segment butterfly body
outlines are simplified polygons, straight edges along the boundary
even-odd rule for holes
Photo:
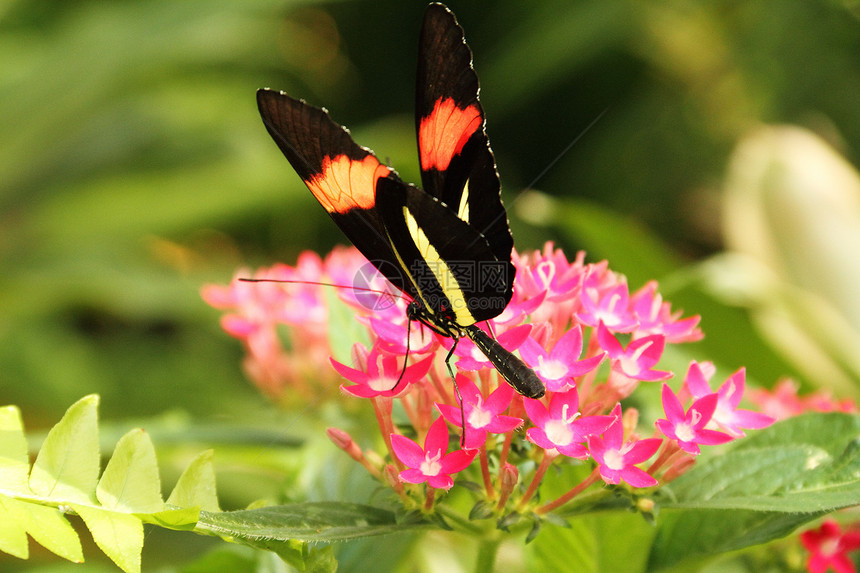
[[[544,395],[544,386],[534,372],[475,324],[499,316],[512,298],[515,269],[511,262],[513,240],[500,194],[500,183],[486,131],[483,110],[478,99],[478,80],[472,65],[472,56],[453,13],[440,4],[431,4],[427,9],[419,43],[419,59],[416,98],[416,123],[423,189],[403,182],[393,170],[379,162],[372,151],[356,144],[346,129],[330,119],[328,112],[278,91],[262,89],[257,92],[258,106],[266,128],[293,167],[336,224],[379,271],[412,299],[406,312],[410,320],[418,320],[437,333],[457,340],[465,336],[473,340],[509,383],[522,394],[534,398]]]

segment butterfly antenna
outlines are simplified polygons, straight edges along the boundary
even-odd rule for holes
[[[382,297],[389,297],[387,300],[405,297],[389,290],[383,290],[364,287],[360,287],[353,285],[345,285],[315,281],[302,280],[280,279],[270,279],[264,278],[260,279],[254,278],[239,277],[237,280],[241,282],[256,283],[272,283],[295,284],[332,287],[345,289],[360,292],[366,292],[380,295]]]

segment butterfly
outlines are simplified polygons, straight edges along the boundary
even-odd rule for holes
[[[486,131],[484,113],[478,98],[479,86],[470,50],[454,14],[442,4],[432,3],[426,10],[420,35],[416,90],[416,125],[423,189],[402,181],[393,170],[379,161],[371,150],[355,144],[348,130],[332,120],[327,111],[273,89],[260,89],[257,93],[258,108],[267,131],[311,192],[352,243],[391,283],[411,298],[406,315],[454,341],[445,363],[453,379],[450,360],[459,339],[465,336],[472,340],[510,385],[521,394],[534,399],[543,396],[546,388],[533,370],[476,325],[501,314],[512,297],[515,268],[511,262],[513,239],[500,194],[500,181]]]

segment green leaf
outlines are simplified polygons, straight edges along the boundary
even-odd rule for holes
[[[306,502],[239,511],[218,513],[201,512],[198,530],[249,542],[298,540],[303,541],[340,541],[397,532],[410,528],[427,527],[427,522],[398,523],[393,512],[366,505],[334,502]]]
[[[271,540],[258,540],[251,545],[258,548],[274,552],[286,562],[298,570],[303,572],[332,573],[337,570],[337,563],[331,546],[317,547],[312,547],[306,542],[294,540],[284,542]]]
[[[97,487],[97,499],[105,509],[127,512],[149,513],[161,511],[165,507],[160,492],[160,482],[155,451],[148,434],[141,429],[135,429],[124,435],[118,443]]]
[[[70,407],[62,419],[47,434],[32,470],[29,466],[20,414],[15,407],[0,408],[0,550],[21,558],[29,557],[27,534],[51,551],[64,558],[79,562],[83,560],[80,539],[63,514],[70,508],[81,517],[99,548],[123,570],[132,573],[140,572],[144,521],[173,529],[193,530],[199,516],[200,504],[217,510],[211,452],[205,452],[197,457],[183,474],[172,501],[176,503],[195,503],[194,507],[166,507],[161,498],[160,481],[154,448],[149,435],[141,429],[132,430],[120,438],[99,481],[99,432],[97,418],[98,396],[88,396]],[[31,489],[27,483],[29,469]]]
[[[38,543],[59,556],[74,562],[84,562],[80,541],[76,532],[58,509],[7,498],[5,504],[13,519],[21,525]]]
[[[81,399],[69,408],[59,423],[50,430],[40,450],[31,472],[29,485],[33,492],[38,495],[77,503],[92,504],[95,500],[95,490],[98,478],[100,460],[98,439],[97,416],[98,396],[91,395]]]
[[[836,413],[810,414],[786,420],[743,440],[734,448],[724,454],[706,461],[661,490],[662,501],[658,532],[648,564],[653,570],[670,568],[685,560],[738,549],[769,541],[788,534],[800,525],[835,510],[860,504],[860,456],[857,451],[860,432],[860,417]]]
[[[805,415],[786,420],[741,441],[729,452],[699,465],[663,489],[674,498],[662,507],[688,507],[760,510],[764,511],[805,512],[831,511],[860,503],[860,454],[857,447],[860,434],[860,417],[844,414],[830,413]]]
[[[143,525],[140,519],[135,516],[88,506],[71,505],[73,509],[78,513],[86,524],[99,548],[119,567],[127,573],[139,573],[141,566],[141,554],[144,540]]]
[[[149,523],[170,529],[183,530],[193,530],[199,518],[200,510],[197,506],[188,508],[168,509],[162,511],[151,513],[135,513],[134,515],[140,519],[145,523]]]
[[[333,551],[333,547],[329,545],[321,547],[310,547],[308,552],[304,560],[304,571],[311,573],[334,573],[338,568],[338,563]]]
[[[0,551],[7,553],[22,559],[27,559],[29,554],[28,547],[28,541],[25,528],[19,522],[18,515],[9,506],[15,503],[15,500],[0,495]]]
[[[596,548],[594,534],[587,526],[588,522],[584,519],[573,522],[570,528],[565,528],[550,526],[544,527],[540,534],[528,545],[529,570],[560,571],[570,570],[571,564],[576,563],[576,570],[583,573],[596,572],[595,553]]]
[[[179,507],[196,507],[209,512],[219,512],[220,510],[216,493],[215,475],[212,463],[213,453],[211,449],[201,453],[190,463],[182,474],[167,501],[168,505]]]
[[[18,492],[25,492],[29,491],[27,480],[29,469],[29,460],[27,452],[27,445],[19,409],[13,406],[0,407],[0,487],[5,490],[10,490]]]

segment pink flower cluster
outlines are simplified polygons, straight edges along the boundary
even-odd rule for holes
[[[340,386],[345,393],[372,401],[391,462],[373,465],[346,433],[332,429],[329,434],[336,443],[406,499],[415,489],[407,484],[428,484],[424,506],[431,508],[435,489],[448,490],[454,483],[452,476],[478,462],[487,498],[496,501],[501,511],[518,482],[528,483],[515,505],[521,511],[528,505],[550,465],[558,460],[591,460],[593,471],[586,479],[564,495],[532,510],[539,514],[564,504],[596,480],[645,488],[674,478],[690,467],[701,446],[721,444],[743,436],[743,429],[767,427],[773,419],[738,407],[746,384],[743,368],[730,376],[716,391],[709,385],[715,371],[713,364],[692,362],[678,392],[662,384],[663,417],[642,437],[637,429],[638,411],[620,404],[644,382],[663,382],[674,375],[657,367],[667,346],[701,339],[697,316],[684,318],[662,299],[653,281],[631,294],[623,276],[609,270],[607,263],[585,264],[582,252],[571,262],[549,243],[542,251],[513,256],[516,270],[513,299],[501,315],[480,325],[532,367],[547,387],[547,396],[535,401],[516,394],[469,339],[460,339],[455,351],[459,400],[442,361],[453,342],[417,324],[407,325],[406,301],[353,249],[338,249],[323,260],[305,252],[296,267],[278,266],[255,273],[253,277],[300,282],[291,284],[233,282],[228,287],[210,286],[203,289],[205,301],[228,312],[222,319],[223,328],[246,344],[245,370],[265,392],[277,396],[289,388],[307,389],[308,380],[331,382],[322,364],[331,355],[328,298],[321,283],[340,285],[336,295],[353,310],[367,332],[367,344],[354,343],[349,364],[330,359],[335,371],[347,381]],[[289,325],[287,347],[279,340],[279,325]],[[406,435],[401,433],[406,421],[412,430]],[[450,428],[461,437],[452,442]],[[395,425],[393,403],[399,403]],[[409,355],[404,369],[407,335]],[[526,467],[530,476],[518,475]]]
[[[784,379],[779,382],[770,390],[760,388],[750,392],[749,400],[760,408],[762,412],[777,420],[781,420],[798,415],[805,412],[836,412],[857,413],[858,409],[855,403],[849,399],[836,400],[830,392],[821,390],[805,395],[799,395],[799,384],[789,379]]]

